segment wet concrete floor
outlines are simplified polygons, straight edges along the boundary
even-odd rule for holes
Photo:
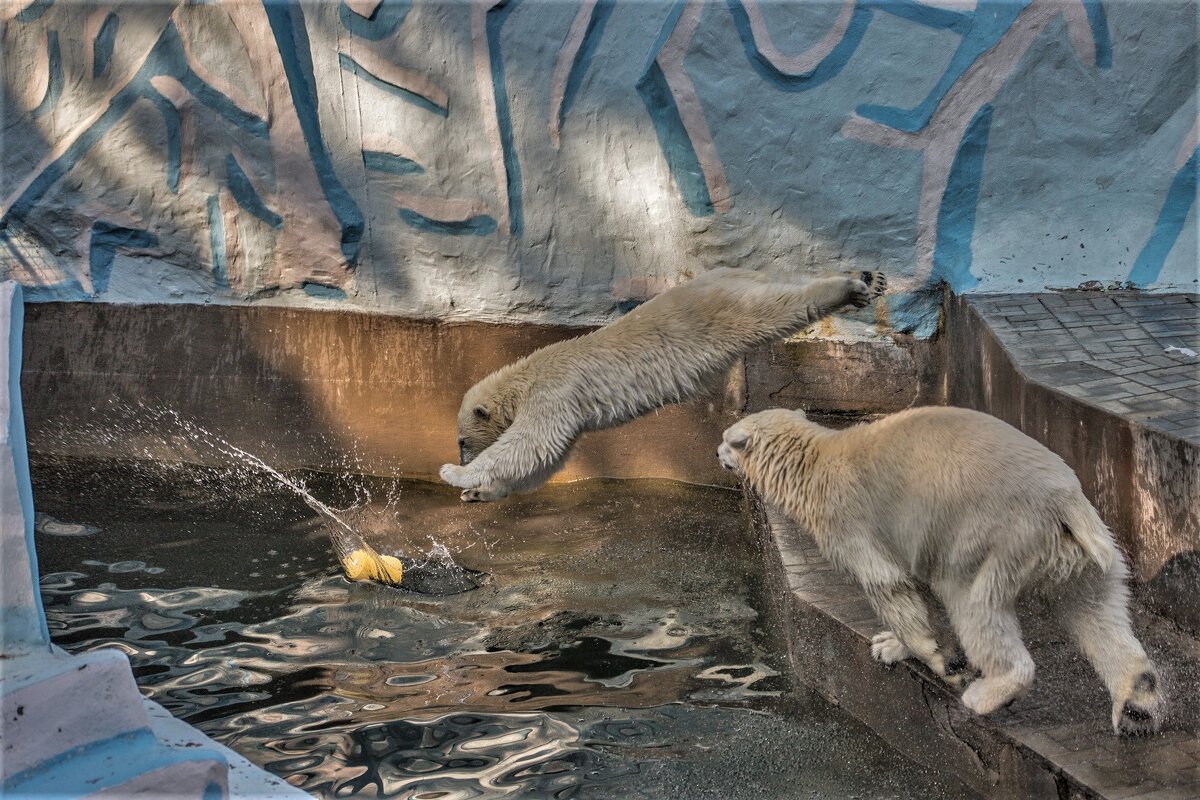
[[[491,574],[484,586],[467,594],[434,597],[343,579],[321,520],[299,500],[259,476],[240,471],[139,462],[34,461],[35,507],[58,521],[100,527],[92,536],[38,535],[43,597],[53,639],[71,652],[113,645],[128,653],[144,693],[262,766],[318,796],[664,798],[957,798],[968,794],[954,779],[939,779],[897,755],[860,723],[790,681],[782,648],[761,616],[760,569],[739,493],[660,481],[585,481],[485,505],[462,505],[448,486],[354,476],[300,475],[314,495],[339,508],[379,552],[419,558],[444,546],[460,564]]]

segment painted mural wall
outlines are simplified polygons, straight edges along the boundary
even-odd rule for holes
[[[598,322],[701,270],[731,264],[786,273],[867,268],[888,271],[894,287],[885,306],[839,321],[836,332],[932,331],[939,287],[992,292],[1131,283],[1150,290],[1197,291],[1197,0],[826,0],[819,2],[554,0],[98,3],[6,0],[0,7],[3,30],[3,169],[0,175],[0,276],[20,279],[31,299],[130,302],[261,302],[363,308],[419,317]]]

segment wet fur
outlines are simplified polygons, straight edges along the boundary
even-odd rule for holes
[[[889,629],[873,637],[871,655],[888,664],[914,656],[952,684],[959,678],[947,671],[947,651],[935,638],[919,587],[929,587],[944,605],[970,664],[983,674],[962,693],[965,706],[985,715],[1017,699],[1031,685],[1035,666],[1021,639],[1015,608],[1018,596],[1029,590],[1045,595],[1112,695],[1112,726],[1117,733],[1140,734],[1158,730],[1165,709],[1158,674],[1130,628],[1126,564],[1112,536],[1084,496],[1076,476],[1055,454],[1014,428],[985,414],[958,408],[931,407],[910,410],[839,432],[808,421],[802,412],[776,409],[753,414],[727,429],[717,455],[725,466],[739,471],[757,492],[808,528],[831,563],[854,576]]]
[[[751,271],[726,268],[714,270],[664,292],[613,323],[587,335],[550,345],[487,376],[466,393],[457,418],[461,465],[444,464],[440,474],[447,483],[463,489],[463,500],[486,501],[537,488],[559,469],[577,438],[584,432],[617,426],[659,407],[700,396],[721,379],[738,358],[755,347],[791,335],[846,305],[863,307],[885,290],[885,276],[871,272],[803,279],[785,279]]]

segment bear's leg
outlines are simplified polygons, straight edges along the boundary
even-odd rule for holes
[[[962,697],[964,705],[981,715],[989,714],[1015,700],[1028,689],[1034,677],[1034,663],[1023,643],[1015,610],[1016,583],[995,574],[995,570],[986,566],[972,582],[943,587],[943,599],[953,627],[962,644],[968,661],[982,672],[982,677],[970,683]],[[996,590],[1012,588],[1013,597]]]
[[[1156,732],[1160,727],[1165,710],[1159,674],[1132,631],[1127,605],[1128,593],[1125,585],[1126,569],[1122,560],[1106,573],[1090,569],[1066,586],[1057,594],[1055,606],[1063,623],[1105,684],[1112,699],[1112,724],[1115,733],[1128,735],[1142,735]]]
[[[903,581],[892,583],[868,583],[861,581],[873,607],[890,629],[874,637],[872,643],[872,655],[885,663],[893,663],[913,655],[924,663],[936,674],[949,682],[953,683],[953,678],[947,675],[945,658],[941,652],[929,622],[928,610],[923,599],[915,588]]]
[[[886,280],[881,273],[868,273],[873,277],[871,286],[857,278],[843,275],[819,278],[797,284],[772,283],[754,286],[747,296],[755,306],[754,315],[770,314],[776,317],[770,323],[772,336],[787,336],[817,322],[838,309],[849,305],[859,308],[869,305],[886,286]]]
[[[464,490],[460,499],[470,502],[484,502],[503,498],[516,491],[527,491],[538,487],[560,468],[578,433],[572,423],[570,416],[555,408],[543,408],[531,403],[523,409],[510,427],[491,445],[465,466],[450,464],[443,465],[439,474],[445,482]]]

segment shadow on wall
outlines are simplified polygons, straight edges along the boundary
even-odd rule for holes
[[[205,431],[280,468],[307,467],[435,479],[442,463],[457,461],[455,421],[463,392],[482,375],[539,347],[583,331],[543,326],[448,325],[358,313],[272,308],[177,306],[166,316],[159,307],[100,304],[31,304],[22,388],[29,401],[29,441],[35,453],[231,464],[227,448],[206,446]],[[668,408],[620,429],[586,435],[559,480],[587,477],[655,477],[725,485],[730,480],[712,455],[742,396],[735,390],[730,398]],[[187,435],[180,420],[200,427]],[[81,331],[88,345],[78,345]]]
[[[5,123],[28,133],[6,157],[4,219],[29,225],[61,272],[42,296],[128,300],[243,300],[363,306],[416,316],[480,316],[593,323],[612,318],[629,285],[668,286],[689,271],[721,263],[778,263],[785,268],[883,267],[905,291],[944,279],[956,288],[1013,277],[1007,262],[1031,261],[1043,222],[1032,219],[1013,253],[996,250],[1012,237],[1002,220],[1014,194],[1036,200],[1043,188],[1005,179],[1031,160],[1068,174],[1078,158],[1072,141],[1085,134],[1136,156],[1138,174],[1169,171],[1186,185],[1189,162],[1158,164],[1165,149],[1193,152],[1195,135],[1179,129],[1192,94],[1173,90],[1168,101],[1142,98],[1153,81],[1188,72],[1197,47],[1168,19],[1176,6],[1134,14],[1133,4],[1087,0],[984,3],[952,9],[921,3],[834,2],[762,7],[758,2],[538,5],[509,0],[471,7],[400,2],[141,4],[95,7],[40,0],[4,9],[6,74],[34,74],[28,85],[13,86]],[[1160,277],[1162,258],[1185,229],[1194,192],[1168,192],[1157,226],[1147,214],[1126,215],[1154,230],[1154,244],[1135,272]],[[1035,102],[1030,86],[1065,91],[1085,83],[1077,108],[1059,118],[1038,111],[1039,127],[1020,139],[1017,163],[1011,143]],[[928,320],[905,306],[928,306],[901,292],[890,307],[893,327],[929,334]],[[1129,43],[1163,28],[1160,61],[1137,61]],[[980,264],[976,216],[997,263]],[[1108,97],[1116,81],[1130,85],[1115,112]],[[1122,186],[1113,196],[1150,197],[1145,190]],[[1103,262],[1114,237],[1088,251]],[[140,268],[119,254],[159,259]],[[1080,253],[1060,268],[1074,275]]]

